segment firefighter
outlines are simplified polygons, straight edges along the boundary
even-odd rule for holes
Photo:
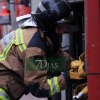
[[[60,75],[50,78],[48,78],[48,70],[41,70],[37,68],[36,64],[35,59],[38,61],[42,59],[45,63],[45,59],[52,57],[56,59],[57,57],[66,59],[66,66],[68,70],[70,67],[70,62],[74,59],[71,57],[66,53],[61,50],[60,50],[58,42],[59,37],[62,33],[66,32],[66,28],[65,24],[61,25],[57,25],[57,21],[70,16],[72,11],[71,7],[67,1],[65,0],[42,0],[39,4],[37,9],[35,13],[33,12],[31,13],[32,17],[27,21],[31,20],[32,25],[28,25],[24,24],[27,27],[19,28],[11,32],[2,38],[0,42],[0,99],[5,100],[18,100],[23,94],[27,94],[30,91],[33,96],[40,97],[49,97],[63,90],[72,85],[75,83],[81,84],[79,83],[85,80],[83,79],[77,80],[77,79],[73,81],[70,77],[70,72],[65,70],[64,74]],[[49,33],[53,32],[52,33],[52,34]],[[43,66],[40,67],[43,68]],[[54,38],[53,36],[54,33]]]

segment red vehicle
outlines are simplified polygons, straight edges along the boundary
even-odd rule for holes
[[[85,44],[86,48],[86,68],[88,83],[88,100],[100,100],[100,0],[85,0],[85,25],[86,23],[85,27],[86,37],[85,42],[86,40]]]

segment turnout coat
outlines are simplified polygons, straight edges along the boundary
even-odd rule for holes
[[[62,90],[67,88],[67,86],[64,78],[63,75],[60,75],[54,78],[51,78],[51,79],[47,77],[47,70],[42,71],[40,70],[32,70],[32,68],[34,69],[34,64],[32,59],[39,57],[47,58],[49,54],[49,57],[58,58],[65,58],[66,60],[66,70],[69,69],[70,63],[73,59],[68,54],[64,52],[60,49],[54,54],[52,54],[52,51],[54,47],[52,42],[49,37],[45,36],[44,35],[41,31],[36,28],[30,27],[28,28],[19,28],[11,32],[5,36],[0,40],[0,87],[6,90],[7,94],[9,95],[11,100],[15,100],[20,98],[23,94],[27,94],[29,90],[34,96],[39,97],[47,97],[61,91]],[[54,82],[54,86],[52,88],[52,86]]]

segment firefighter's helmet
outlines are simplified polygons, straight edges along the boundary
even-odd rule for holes
[[[57,21],[67,17],[70,16],[70,15],[72,11],[71,5],[69,4],[67,0],[42,0],[39,4],[37,8],[36,12],[33,12],[31,13],[33,20],[37,21],[36,22],[38,27],[44,32],[48,32],[50,29]]]

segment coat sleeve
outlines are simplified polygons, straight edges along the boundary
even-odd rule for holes
[[[24,75],[24,82],[26,86],[28,89],[32,94],[33,95],[37,97],[47,97],[51,96],[56,93],[61,91],[67,88],[66,82],[63,76],[64,75],[61,75],[57,77],[53,77],[50,79],[47,78],[47,70],[40,70],[37,68],[37,64],[35,63],[34,63],[36,59],[36,58],[40,57],[38,58],[45,58],[44,53],[40,48],[34,47],[35,48],[31,47],[30,48],[26,48],[28,49],[26,50],[24,55],[25,57],[24,56],[25,60]]]
[[[60,49],[59,49],[57,53],[52,56],[54,57],[58,58],[56,57],[61,58],[65,58],[66,60],[66,70],[65,71],[69,69],[70,69],[70,65],[71,61],[74,61],[75,59],[71,57],[68,53],[65,52]]]

